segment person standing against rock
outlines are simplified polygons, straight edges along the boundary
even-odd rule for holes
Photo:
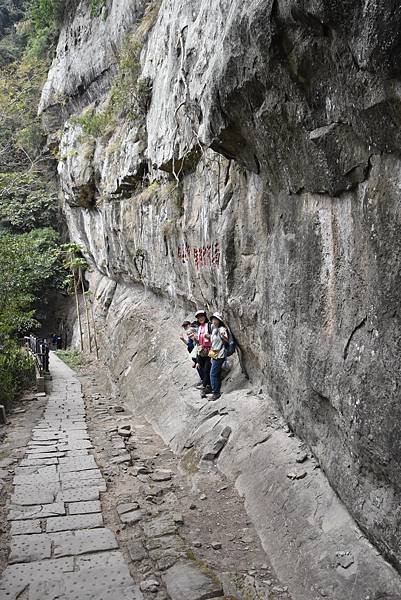
[[[197,366],[204,387],[201,390],[201,396],[206,398],[206,394],[211,392],[210,374],[211,364],[211,360],[209,356],[209,352],[211,348],[211,327],[206,312],[202,310],[198,310],[195,315],[198,325],[198,330],[196,335],[197,347]]]
[[[197,323],[190,323],[190,321],[184,321],[182,324],[185,334],[180,335],[180,338],[186,346],[192,360],[192,367],[195,368],[197,367],[197,345],[195,339],[195,335],[197,331],[198,327]],[[198,384],[200,385],[196,387],[203,387],[203,384]],[[200,377],[200,372],[198,369],[198,373]]]
[[[212,324],[213,326],[211,338],[211,349],[209,353],[211,360],[211,368],[210,377],[212,390],[213,394],[210,400],[218,400],[222,394],[220,392],[221,388],[222,370],[223,364],[226,358],[226,350],[225,345],[229,340],[229,333],[221,315],[215,312],[212,316]]]
[[[184,330],[186,335],[182,334],[180,335],[180,339],[186,346],[189,353],[191,354],[195,346],[195,342],[193,338],[193,332],[191,329],[191,325],[190,321],[185,321],[182,323],[182,327]]]

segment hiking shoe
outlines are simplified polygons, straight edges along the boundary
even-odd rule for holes
[[[208,399],[212,401],[217,401],[221,396],[221,394],[219,393],[213,393],[212,397]]]
[[[203,390],[203,383],[200,383],[195,386],[197,388],[195,389]]]

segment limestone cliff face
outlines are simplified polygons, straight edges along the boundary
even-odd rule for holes
[[[335,490],[364,530],[399,567],[401,561],[399,519],[401,438],[400,375],[401,329],[399,313],[401,246],[401,61],[401,6],[395,1],[335,0],[168,0],[147,6],[145,1],[109,0],[100,15],[92,17],[84,0],[67,17],[42,97],[41,112],[50,132],[58,131],[60,150],[59,175],[71,237],[83,246],[96,269],[109,280],[126,284],[142,284],[168,301],[189,311],[199,305],[224,311],[241,346],[244,367],[252,381],[263,387],[278,404],[290,427],[311,447]],[[103,116],[110,103],[109,91],[118,68],[118,57],[128,35],[137,37],[141,44],[139,81],[147,83],[145,109],[129,116],[121,110],[111,129],[104,121],[100,133],[86,134],[81,112]]]

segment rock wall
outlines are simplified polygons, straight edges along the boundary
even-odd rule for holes
[[[136,415],[143,415],[181,458],[181,469],[189,474],[192,485],[196,486],[197,471],[214,470],[215,465],[234,482],[282,586],[288,587],[292,600],[357,600],[399,600],[401,596],[401,577],[366,539],[330,486],[317,461],[302,441],[292,434],[269,395],[245,380],[234,361],[230,359],[232,368],[224,381],[224,393],[218,402],[202,400],[193,385],[197,378],[190,364],[187,351],[177,336],[177,321],[184,318],[185,312],[177,305],[172,312],[164,299],[139,285],[118,284],[94,271],[90,276],[91,287],[96,290],[96,324],[104,361],[109,369],[116,396],[110,401],[130,406]],[[259,599],[262,595],[248,590],[232,596],[242,600]]]
[[[400,466],[399,405],[401,332],[398,304],[400,285],[400,205],[401,91],[400,85],[401,9],[396,0],[363,2],[359,0],[256,0],[247,4],[239,0],[165,0],[155,3],[109,0],[99,16],[92,16],[85,0],[67,17],[41,101],[43,119],[60,149],[59,175],[71,237],[81,244],[97,272],[119,284],[139,283],[161,296],[165,304],[189,311],[200,305],[225,312],[240,345],[244,369],[255,386],[260,386],[276,402],[289,426],[310,446],[331,483],[360,526],[394,564],[400,567]],[[128,36],[141,44],[139,81],[152,93],[134,117],[119,109],[118,118],[106,123],[119,56]],[[99,134],[88,134],[84,126],[89,114],[104,123]]]

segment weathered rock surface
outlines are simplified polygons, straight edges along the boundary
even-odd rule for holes
[[[401,270],[400,156],[401,144],[400,77],[401,11],[397,1],[259,0],[251,3],[196,0],[164,0],[149,26],[141,53],[142,75],[152,81],[152,99],[146,118],[118,120],[114,131],[97,139],[83,133],[82,126],[70,119],[61,134],[59,171],[70,232],[103,278],[95,277],[99,315],[107,316],[105,333],[112,361],[132,333],[126,329],[146,328],[146,368],[151,370],[153,360],[172,377],[173,366],[169,360],[160,361],[155,329],[139,316],[147,304],[129,285],[139,283],[188,312],[199,304],[224,311],[240,344],[242,363],[256,388],[261,387],[277,402],[292,430],[309,445],[329,480],[361,527],[394,564],[401,566],[399,515],[400,495],[400,366],[401,325],[398,311]],[[84,1],[68,16],[42,98],[41,109],[50,130],[90,103],[101,111],[126,31],[143,26],[145,2],[112,1],[103,15],[91,18]],[[154,421],[171,420],[170,407],[153,392]],[[127,378],[136,359],[123,366]],[[135,369],[136,376],[146,381],[146,372]],[[141,310],[131,310],[136,301],[142,302]]]
[[[209,576],[203,572],[193,564],[189,562],[182,562],[175,565],[169,569],[163,577],[167,588],[168,593],[172,600],[205,600],[213,598],[223,597],[223,592],[221,584],[215,581]]]
[[[177,314],[166,316],[164,298],[157,298],[148,292],[119,284],[115,290],[112,302],[103,312],[98,304],[98,326],[114,351],[109,362],[113,379],[117,382],[121,400],[130,405],[134,413],[143,415],[172,447],[175,452],[186,455],[191,469],[199,462],[205,466],[211,463],[200,460],[219,438],[231,430],[228,442],[217,457],[217,465],[229,478],[233,479],[278,576],[288,586],[291,597],[297,600],[319,600],[322,596],[334,600],[343,600],[349,593],[350,585],[354,584],[360,598],[384,592],[401,595],[401,578],[365,538],[331,488],[316,459],[312,457],[301,465],[296,461],[304,444],[291,433],[269,397],[252,390],[234,373],[224,382],[224,392],[220,400],[212,403],[202,399],[192,385],[190,363],[187,352],[177,336]],[[175,520],[160,516],[143,525],[146,535],[157,540],[175,533],[178,528]],[[347,568],[338,566],[338,552],[351,552],[355,562]],[[196,512],[203,503],[201,494],[198,501],[188,507]],[[305,472],[305,477],[290,479],[288,473]],[[164,392],[155,393],[155,380]],[[217,529],[213,542],[219,542]],[[245,535],[242,543],[249,543]],[[99,290],[104,281],[97,284]]]

